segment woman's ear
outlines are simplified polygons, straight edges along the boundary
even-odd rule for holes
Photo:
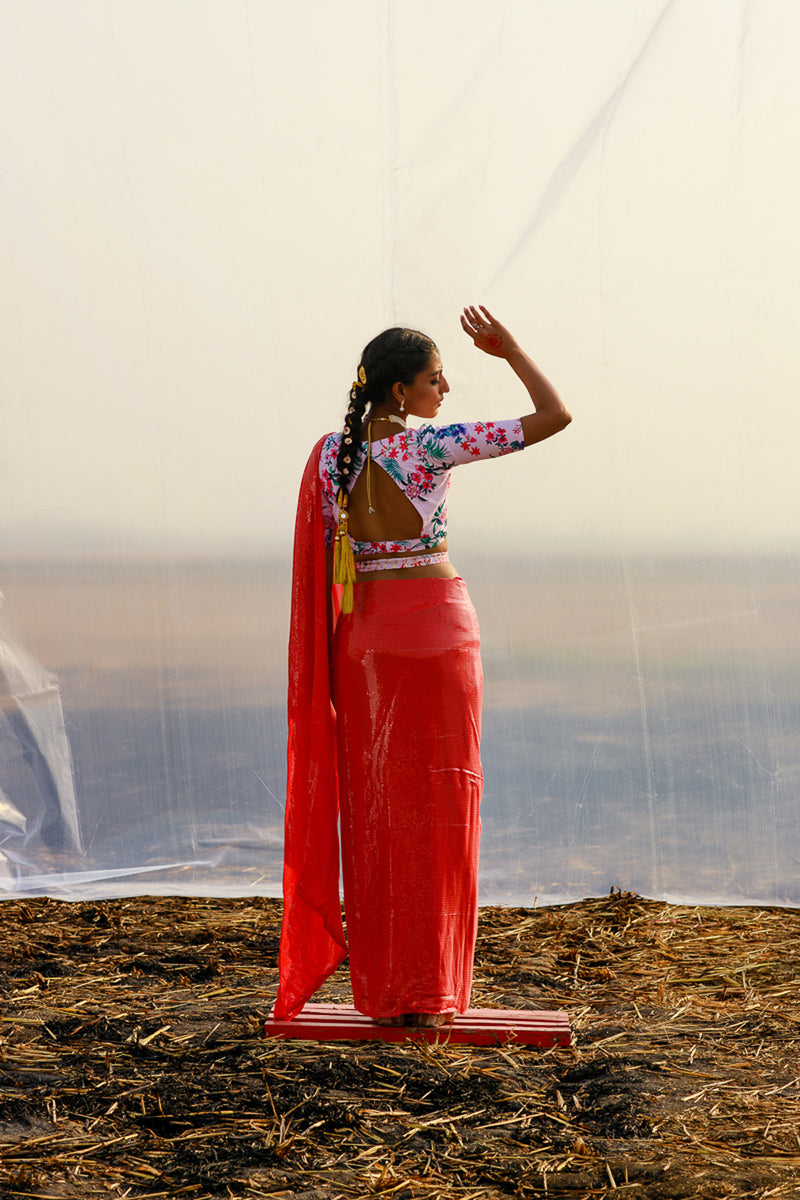
[[[392,396],[401,406],[404,404],[405,396],[405,385],[400,382],[396,382],[392,387],[391,392]]]

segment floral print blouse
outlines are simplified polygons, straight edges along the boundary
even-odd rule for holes
[[[498,457],[524,448],[524,437],[520,419],[511,420],[453,424],[442,426],[424,425],[417,429],[409,429],[372,443],[372,464],[381,467],[402,490],[422,517],[422,530],[417,538],[385,542],[360,542],[350,538],[354,554],[413,552],[427,550],[443,541],[447,535],[447,501],[452,467],[482,459]],[[336,497],[339,487],[336,464],[342,433],[332,433],[323,442],[320,461],[320,474],[326,543],[333,544],[339,513]],[[353,485],[366,460],[367,443],[362,441],[360,463],[352,481]]]

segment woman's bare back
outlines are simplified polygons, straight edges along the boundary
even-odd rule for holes
[[[417,539],[422,532],[423,518],[403,491],[378,462],[372,461],[369,466],[365,463],[350,493],[348,507],[350,535],[357,541],[386,542]],[[421,566],[371,571],[367,577],[370,581],[407,579],[417,577],[454,578],[458,573],[449,561]],[[376,422],[377,428],[372,430],[371,442],[389,440],[379,432],[385,428],[386,422]],[[439,553],[448,550],[445,539],[424,553]],[[419,550],[395,553],[392,557],[411,557],[419,555]],[[367,560],[375,555],[360,554],[355,556],[357,562]],[[368,490],[373,511],[370,512]]]

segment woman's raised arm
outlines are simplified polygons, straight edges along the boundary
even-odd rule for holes
[[[483,306],[467,306],[461,316],[461,326],[472,339],[476,347],[487,354],[505,359],[526,388],[533,404],[534,411],[520,417],[526,446],[544,440],[565,428],[572,418],[556,391],[529,356],[522,349],[507,329]]]

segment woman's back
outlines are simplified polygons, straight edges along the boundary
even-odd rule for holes
[[[520,419],[507,421],[464,423],[399,430],[386,436],[374,436],[376,422],[368,422],[366,431],[373,435],[369,443],[363,441],[359,454],[353,457],[353,471],[347,506],[350,543],[358,565],[378,556],[392,555],[399,558],[445,552],[447,547],[447,505],[451,471],[457,466],[522,450],[525,444]],[[328,541],[332,542],[340,512],[335,470],[342,435],[332,433],[324,444],[319,466]],[[442,571],[441,561],[433,575],[452,575],[454,570]]]

